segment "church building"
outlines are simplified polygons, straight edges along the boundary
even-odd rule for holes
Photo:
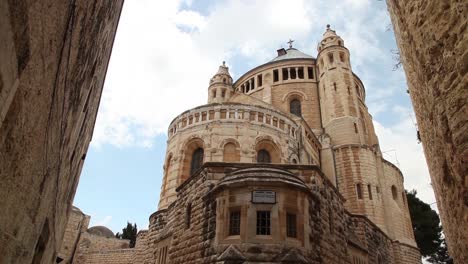
[[[328,26],[319,44],[317,58],[293,48],[291,40],[287,49],[279,49],[275,58],[250,70],[234,81],[224,62],[208,84],[208,103],[186,111],[173,119],[169,126],[163,180],[158,210],[149,217],[149,229],[139,232],[135,249],[124,254],[131,254],[132,263],[170,264],[177,263],[313,263],[386,264],[421,263],[421,257],[414,238],[401,172],[395,165],[383,158],[372,120],[365,103],[366,91],[359,77],[352,71],[349,52],[343,39]]]
[[[290,40],[288,49],[278,49],[276,58],[250,70],[234,82],[224,62],[210,81],[208,88],[208,104],[185,111],[170,122],[159,209],[150,216],[149,230],[139,233],[135,263],[398,263],[420,263],[421,259],[414,237],[403,184],[403,175],[395,165],[383,158],[370,114],[365,103],[366,91],[359,77],[352,71],[349,52],[343,39],[328,26],[318,47],[317,58],[295,49]]]

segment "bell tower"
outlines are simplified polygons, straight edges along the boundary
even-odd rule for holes
[[[361,81],[352,71],[349,52],[340,36],[328,26],[318,47],[318,52],[319,88],[322,124],[324,131],[323,137],[328,139],[330,150],[334,153],[323,151],[322,156],[328,156],[332,155],[335,162],[337,187],[346,199],[346,207],[351,213],[369,216],[382,230],[386,230],[385,215],[381,201],[373,198],[378,195],[376,190],[381,190],[385,185],[381,182],[383,171],[381,163],[381,154],[370,115],[365,104],[365,92]]]
[[[229,73],[229,69],[223,60],[223,64],[219,66],[219,70],[210,80],[208,91],[208,103],[222,103],[228,100],[234,92],[233,85],[233,80]]]
[[[361,107],[366,108],[364,104],[364,89],[357,84],[361,82],[353,73],[351,68],[349,51],[344,45],[344,40],[333,31],[328,24],[326,31],[323,35],[323,38],[318,46],[318,53],[319,89],[321,110],[322,124],[325,131],[331,138],[334,145],[349,144],[360,144],[366,142],[365,130],[367,134],[368,128],[362,125],[364,122],[360,119]]]

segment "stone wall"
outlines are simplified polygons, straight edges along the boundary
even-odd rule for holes
[[[94,252],[90,252],[73,263],[80,264],[78,263],[89,264],[126,264],[141,263],[139,262],[134,262],[134,249],[122,249],[118,250],[111,250]]]
[[[77,208],[73,207],[68,220],[62,242],[60,250],[57,256],[64,260],[60,263],[66,264],[71,263],[71,260],[76,251],[81,237],[81,233],[86,232],[90,220],[90,216],[86,215]]]
[[[77,246],[75,254],[73,257],[73,264],[88,264],[90,263],[89,259],[100,259],[103,261],[107,256],[112,254],[112,252],[120,252],[119,254],[131,255],[131,258],[133,258],[134,249],[129,249],[129,240],[119,239],[112,237],[109,238],[84,232],[85,233],[81,233],[80,239]],[[114,262],[101,262],[104,263],[112,263]]]
[[[462,263],[468,259],[468,252],[465,247],[468,242],[468,229],[459,225],[468,219],[468,193],[467,189],[468,139],[467,129],[468,105],[466,101],[468,97],[467,81],[468,59],[468,42],[466,14],[468,7],[466,1],[451,0],[443,1],[423,1],[387,0],[388,7],[406,76],[427,161],[450,254],[454,259],[456,263]]]
[[[33,1],[0,1],[0,158],[2,183],[0,187],[0,263],[53,263],[59,250],[81,170],[91,138],[104,80],[123,1],[64,1],[44,0]]]
[[[165,208],[176,199],[175,189],[189,177],[189,172],[191,157],[194,150],[199,147],[204,149],[204,162],[220,162],[224,160],[224,148],[227,143],[233,143],[236,147],[236,151],[241,163],[256,162],[258,147],[267,149],[266,144],[271,147],[270,155],[273,163],[291,163],[294,158],[301,164],[320,164],[320,143],[308,128],[310,137],[304,137],[301,133],[302,127],[290,116],[274,109],[235,103],[227,103],[222,105],[215,104],[205,105],[186,111],[173,120],[169,128],[164,177],[159,208]],[[308,147],[299,148],[302,141]],[[299,157],[306,156],[304,152],[308,153],[309,159]]]

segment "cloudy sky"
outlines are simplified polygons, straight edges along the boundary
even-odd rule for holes
[[[166,132],[168,124],[176,115],[189,108],[206,103],[208,82],[224,59],[234,79],[252,68],[273,59],[278,48],[287,46],[288,39],[295,39],[294,46],[300,50],[316,57],[316,47],[325,30],[326,24],[330,24],[345,41],[345,45],[350,51],[353,70],[362,80],[366,89],[366,102],[373,117],[376,131],[379,138],[384,157],[399,166],[405,177],[405,189],[416,189],[420,198],[429,204],[435,201],[421,144],[417,143],[415,121],[402,69],[394,71],[395,60],[392,52],[396,47],[385,2],[373,0],[289,0],[285,1],[275,0],[177,1],[127,0],[123,9],[105,84],[92,143],[87,157],[74,203],[92,217],[90,225],[106,225],[115,232],[120,231],[128,221],[138,224],[139,228],[147,228],[149,215],[157,210],[167,136]]]

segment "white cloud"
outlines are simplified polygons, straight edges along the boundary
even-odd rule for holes
[[[371,8],[371,2],[367,0],[351,1],[308,1],[304,0],[284,1],[238,1],[230,0],[216,3],[209,8],[210,12],[205,16],[191,9],[197,2],[187,1],[159,1],[142,0],[125,2],[112,54],[93,139],[93,145],[111,144],[123,147],[132,145],[151,146],[152,141],[157,133],[165,133],[169,122],[177,115],[187,109],[206,102],[206,91],[209,80],[216,71],[219,64],[224,60],[231,66],[231,73],[235,77],[247,70],[242,65],[228,63],[239,56],[249,62],[245,65],[255,66],[274,58],[276,50],[290,38],[296,39],[296,46],[308,53],[316,55],[316,46],[327,23],[331,23],[343,37],[352,53],[353,65],[359,66],[383,54],[373,33],[384,27],[381,23],[386,19],[384,6],[377,12]]]
[[[111,223],[112,217],[113,216],[106,216],[103,218],[99,219],[94,222],[93,219],[93,217],[91,217],[91,222],[90,226],[104,226],[109,227],[107,226]]]

